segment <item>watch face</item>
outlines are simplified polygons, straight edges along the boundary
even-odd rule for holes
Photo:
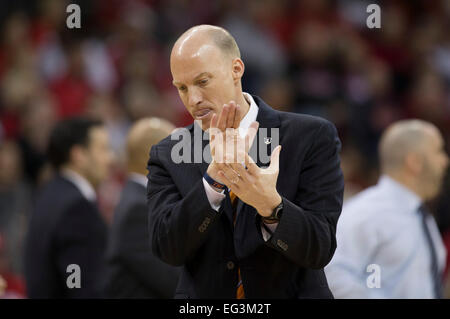
[[[278,219],[281,217],[281,213],[283,208],[282,202],[275,210],[274,216],[277,220]]]
[[[279,219],[280,219],[282,212],[282,208],[280,208],[276,213],[276,218]]]

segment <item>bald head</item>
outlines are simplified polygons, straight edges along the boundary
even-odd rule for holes
[[[443,138],[438,129],[433,124],[420,120],[405,120],[394,123],[390,126],[383,135],[380,144],[380,157],[382,173],[387,175],[408,188],[418,195],[423,200],[433,199],[441,189],[442,181],[448,166],[448,156],[445,151]]]
[[[208,25],[200,25],[187,30],[176,42],[173,47],[170,58],[170,67],[174,84],[185,107],[194,119],[199,121],[203,130],[207,130],[210,126],[211,120],[214,114],[219,115],[225,105],[232,101],[241,106],[241,116],[245,115],[249,108],[249,103],[244,99],[241,80],[246,66],[241,59],[238,47],[233,37],[224,28]]]
[[[386,130],[381,139],[379,149],[380,159],[382,172],[387,173],[402,169],[406,156],[411,153],[419,154],[425,152],[427,144],[434,138],[439,137],[440,134],[436,127],[432,124],[421,120],[403,120],[393,124]]]
[[[145,175],[149,151],[152,146],[156,144],[169,135],[175,128],[171,123],[163,119],[152,117],[154,118],[145,118],[138,121],[133,125],[129,132],[127,140],[127,155],[128,171]]]
[[[186,55],[184,54],[193,55],[204,45],[212,45],[219,49],[226,57],[235,58],[240,58],[240,52],[235,40],[228,31],[220,27],[209,25],[198,25],[189,29],[180,36],[175,43],[172,50],[172,55]]]

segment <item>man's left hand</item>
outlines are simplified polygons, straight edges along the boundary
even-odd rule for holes
[[[282,199],[276,189],[276,185],[279,172],[279,158],[282,145],[278,145],[271,154],[271,162],[269,167],[264,169],[258,167],[251,157],[245,152],[245,164],[246,168],[240,163],[227,163],[221,164],[221,168],[219,174],[227,187],[242,201],[255,208],[262,217],[266,217],[270,216],[273,210],[281,203]]]

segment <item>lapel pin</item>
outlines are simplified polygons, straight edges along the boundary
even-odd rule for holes
[[[264,137],[264,142],[267,146],[268,145],[272,142],[272,138],[270,137]]]

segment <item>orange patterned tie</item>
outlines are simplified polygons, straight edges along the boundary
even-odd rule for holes
[[[236,293],[236,299],[245,299],[245,295],[242,280],[240,272],[240,270],[238,267],[238,281]],[[237,214],[237,208],[236,210],[237,204],[237,199],[236,201],[237,196],[231,191],[229,193],[233,209],[233,224],[235,225]]]

